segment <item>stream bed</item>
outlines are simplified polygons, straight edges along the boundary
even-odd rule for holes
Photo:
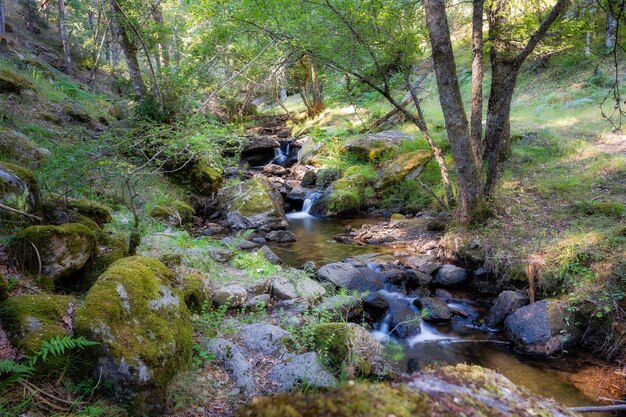
[[[392,339],[404,346],[404,357],[396,366],[399,372],[412,372],[430,364],[452,364],[463,363],[479,365],[500,372],[514,382],[540,395],[553,398],[566,406],[596,405],[596,401],[585,396],[568,379],[564,372],[551,365],[553,360],[535,358],[517,354],[507,344],[505,334],[487,328],[480,320],[489,308],[488,304],[472,300],[468,294],[454,292],[451,299],[447,300],[448,306],[454,310],[463,311],[463,315],[455,315],[451,322],[444,324],[436,324],[421,322],[419,331],[403,338],[393,333],[389,323],[384,319],[374,325],[373,334],[384,343]],[[377,223],[379,219],[325,219],[313,217],[304,212],[288,214],[289,228],[297,237],[297,242],[273,245],[272,249],[283,261],[285,265],[298,268],[308,261],[314,261],[318,267],[352,257],[363,258],[367,255],[378,255],[390,252],[381,247],[336,243],[332,237],[343,232],[347,226],[358,227],[364,224]],[[397,305],[420,312],[412,303],[412,298],[404,294],[389,292],[388,299],[397,301]],[[390,302],[389,314],[393,314],[394,302]],[[587,415],[599,416],[611,414],[595,413]],[[574,360],[576,353],[569,353]]]

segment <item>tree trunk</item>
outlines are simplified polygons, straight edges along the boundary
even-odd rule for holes
[[[324,110],[325,106],[323,100],[323,86],[319,79],[318,75],[317,64],[313,58],[310,58],[311,62],[310,66],[311,76],[311,83],[312,105],[312,112],[311,116],[316,116]]]
[[[161,5],[160,0],[156,0],[152,5],[152,10],[151,10],[153,18],[159,29],[159,40],[158,38],[160,60],[156,61],[164,68],[168,68],[170,59],[169,54],[169,47],[167,37],[167,31],[165,31],[163,15],[162,9]]]
[[[111,3],[112,11],[112,21],[115,27],[115,31],[119,34],[121,41],[121,46],[126,59],[129,74],[136,98],[141,101],[144,100],[147,94],[147,88],[142,78],[140,68],[137,57],[137,49],[133,42],[129,39],[128,34],[125,27],[122,23],[123,17],[119,9],[113,0]]]
[[[483,88],[484,69],[483,58],[483,49],[484,45],[483,38],[483,22],[484,0],[474,0],[473,4],[472,41],[473,58],[472,63],[472,94],[471,117],[471,140],[474,154],[478,167],[482,167],[482,150],[483,146],[482,135]]]
[[[35,5],[33,1],[27,1],[22,2],[23,6],[26,23],[26,27],[28,32],[33,33],[34,31],[34,22],[36,11]]]
[[[4,0],[0,0],[0,45],[5,45],[6,43],[5,34],[6,36],[5,25],[6,24],[5,17],[5,13]]]
[[[605,32],[605,47],[612,50],[614,48],[617,38],[617,32],[618,24],[617,20],[611,11],[609,4],[609,10],[607,10],[607,14]]]
[[[485,202],[483,196],[481,173],[476,163],[470,140],[469,124],[465,113],[458,81],[456,74],[456,67],[452,47],[444,0],[424,0],[426,20],[431,44],[436,78],[439,91],[439,97],[443,112],[447,131],[453,154],[458,181],[460,207],[458,215],[459,219],[462,223],[468,223],[475,220],[482,220],[485,213]]]
[[[66,25],[66,11],[65,4],[64,0],[58,0],[59,20],[59,30],[63,46],[64,57],[65,63],[65,72],[70,75],[74,75],[74,69],[71,57],[71,52],[69,40],[69,36],[68,31]]]

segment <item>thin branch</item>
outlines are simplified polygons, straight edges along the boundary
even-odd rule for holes
[[[19,210],[13,208],[5,205],[4,204],[0,204],[0,209],[26,217],[42,222],[44,220],[40,217],[32,214]]]

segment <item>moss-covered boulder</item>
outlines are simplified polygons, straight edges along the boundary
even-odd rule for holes
[[[219,207],[230,226],[235,229],[255,229],[265,231],[285,229],[288,224],[284,213],[282,197],[264,177],[258,176],[249,180],[221,189],[218,194]]]
[[[290,393],[256,400],[239,410],[237,417],[315,417],[322,416],[345,417],[379,417],[383,416],[408,417],[424,416],[523,417],[549,416],[558,417],[574,417],[578,415],[552,400],[532,394],[528,389],[517,386],[500,374],[477,366],[457,365],[426,371],[413,375],[401,383],[391,384],[372,384],[364,383],[344,386],[327,392]]]
[[[202,310],[203,306],[211,306],[211,290],[208,282],[202,274],[184,274],[179,278],[180,284],[180,288],[183,294],[184,300],[189,310],[199,314]]]
[[[12,208],[18,210],[33,214],[40,215],[42,210],[42,200],[40,190],[36,180],[32,172],[22,167],[4,162],[0,162],[0,203]],[[3,210],[0,210],[0,220],[9,220],[15,218],[15,216]]]
[[[39,349],[42,342],[58,337],[72,336],[71,322],[73,311],[78,303],[74,297],[61,295],[43,294],[19,295],[8,298],[0,307],[0,314],[6,326],[12,341],[24,354],[31,355]],[[45,365],[40,364],[40,369],[50,370],[59,368],[66,362],[64,357],[50,358],[46,361]]]
[[[312,138],[308,137],[297,140],[301,146],[301,148],[298,154],[298,160],[301,164],[305,165],[322,166],[322,155],[324,151],[323,141],[317,142]]]
[[[96,252],[97,238],[93,231],[83,224],[70,223],[58,226],[49,225],[43,226],[32,226],[18,232],[10,242],[10,250],[17,262],[24,270],[34,274],[40,273],[56,281],[66,277],[80,270]]]
[[[42,206],[44,223],[48,225],[54,225],[58,226],[70,223],[81,224],[89,228],[99,239],[103,231],[102,227],[92,219],[68,207],[65,202],[59,201],[44,201]]]
[[[411,140],[414,137],[397,130],[390,130],[377,133],[365,135],[346,142],[343,150],[348,154],[366,162],[374,161],[380,158],[384,153],[398,148],[401,143]]]
[[[195,214],[195,210],[185,202],[175,200],[163,205],[156,205],[150,212],[150,216],[161,220],[168,224],[177,225],[185,224],[190,222]]]
[[[371,187],[372,180],[359,172],[339,179],[335,181],[325,190],[320,198],[315,202],[311,208],[310,213],[314,215],[319,215],[328,217],[354,215],[360,212],[366,207],[368,199],[373,196],[373,190]]]
[[[40,147],[25,135],[16,131],[0,127],[0,156],[5,157],[23,164],[37,167],[46,161],[50,156],[50,150]]]
[[[84,199],[71,199],[67,201],[67,207],[76,212],[92,220],[102,227],[104,225],[112,221],[112,212],[109,207],[101,203],[95,201]]]
[[[393,185],[398,184],[407,179],[414,179],[419,175],[425,166],[432,158],[432,153],[425,151],[415,151],[403,154],[389,161],[381,167],[375,186],[377,191],[381,191]]]
[[[188,170],[183,169],[180,174],[184,176],[183,182],[190,186],[195,193],[203,195],[213,195],[223,186],[223,176],[220,170],[212,165],[210,162],[203,159],[199,159],[192,162]]]
[[[115,262],[94,284],[87,294],[84,303],[77,309],[75,325],[77,335],[99,342],[98,346],[90,352],[98,358],[94,375],[111,384],[118,400],[129,403],[137,415],[156,415],[162,410],[164,393],[171,379],[180,371],[187,367],[191,357],[192,343],[192,330],[189,311],[184,302],[182,293],[173,287],[174,278],[170,270],[157,260],[140,257],[129,257]]]
[[[85,291],[89,289],[101,274],[102,274],[115,262],[127,256],[129,248],[129,241],[124,233],[113,230],[104,230],[99,236],[95,253],[80,271],[78,276],[72,278],[71,287],[76,290]]]
[[[0,93],[20,93],[24,90],[34,88],[31,82],[20,74],[10,71],[6,69],[0,69]]]
[[[385,358],[385,351],[383,345],[378,341],[363,327],[354,323],[336,322],[338,323],[324,323],[316,325],[313,331],[313,339],[317,349],[335,370],[342,370],[352,377],[358,375],[368,377],[383,377],[389,375],[390,368]]]

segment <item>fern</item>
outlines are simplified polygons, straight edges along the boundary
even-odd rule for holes
[[[33,368],[28,364],[21,363],[17,361],[8,359],[2,359],[0,362],[0,377],[3,379],[0,383],[0,388],[4,389],[12,384],[23,380],[28,378],[32,376]]]

